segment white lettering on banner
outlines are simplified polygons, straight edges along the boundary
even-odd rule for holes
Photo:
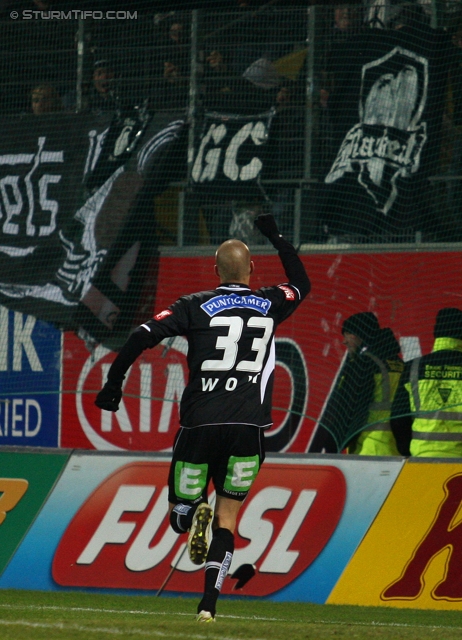
[[[9,406],[10,402],[11,401],[7,400],[5,402],[1,403],[0,404],[0,411],[4,410],[3,411],[4,414],[3,429],[0,433],[1,436],[8,436],[9,430],[8,431],[9,410]]]
[[[255,145],[261,145],[266,141],[267,135],[266,127],[262,121],[255,123],[248,123],[237,132],[233,137],[226,151],[223,171],[226,176],[233,181],[240,179],[241,181],[252,180],[258,176],[263,166],[262,162],[259,158],[255,157],[246,165],[240,168],[236,161],[238,152],[241,145],[246,141],[250,135]]]
[[[264,144],[268,136],[267,127],[261,120],[255,123],[251,122],[246,124],[233,136],[226,149],[223,170],[224,175],[232,181],[245,181],[257,178],[263,167],[262,161],[256,156],[246,165],[241,167],[237,164],[237,157],[240,148],[246,141],[250,137],[256,146]],[[191,175],[194,182],[201,183],[214,180],[218,171],[222,148],[218,146],[227,134],[227,127],[223,124],[211,124],[207,132],[202,139],[193,167]],[[205,149],[212,139],[216,148],[211,148],[205,154]]]
[[[9,312],[6,307],[0,306],[0,371],[8,371],[8,341],[9,319]]]
[[[18,398],[14,398],[12,402],[12,406],[11,435],[17,437],[22,436],[22,432],[16,428],[16,422],[22,422],[23,417],[18,411],[18,405],[21,406],[22,404],[22,400]]]
[[[22,352],[23,348],[29,362],[32,371],[44,371],[40,361],[32,340],[32,332],[35,326],[36,319],[31,316],[27,316],[23,325],[23,314],[15,311],[14,316],[14,333],[13,356],[13,371],[22,371]]]
[[[205,167],[203,168],[203,161],[205,148],[212,138],[215,145],[218,145],[227,132],[226,126],[222,124],[217,127],[215,124],[212,124],[207,133],[202,140],[192,171],[192,177],[195,182],[203,182],[206,180],[212,181],[215,177],[217,172],[221,153],[221,149],[212,149],[207,152],[205,159]]]
[[[194,497],[201,493],[202,488],[198,485],[199,481],[196,477],[201,475],[201,469],[195,469],[184,467],[181,470],[179,485],[180,493],[183,495],[188,495]]]
[[[24,435],[27,437],[35,437],[40,430],[42,422],[42,414],[40,404],[36,400],[32,399],[26,399],[25,404],[25,430]],[[34,429],[30,427],[31,420],[30,419],[30,408],[33,407],[37,415],[36,424]]]
[[[127,544],[138,525],[135,538],[126,551],[124,564],[129,571],[140,572],[149,570],[160,564],[174,548],[179,536],[169,526],[153,546],[152,542],[168,519],[168,487],[164,486],[157,494],[155,502],[150,506],[157,487],[149,485],[121,485],[94,532],[76,562],[81,565],[90,565],[96,560],[105,546],[111,544]],[[285,510],[294,492],[288,488],[269,486],[261,490],[247,503],[238,525],[238,535],[250,541],[247,546],[235,550],[231,570],[242,564],[255,564],[268,552],[258,571],[265,573],[289,574],[301,552],[289,548],[304,522],[317,495],[315,490],[301,490],[289,513],[284,513],[284,523],[281,530],[275,536],[275,525],[264,516],[268,510]],[[190,487],[196,483],[199,470],[185,469],[182,491],[188,492]],[[134,521],[130,521],[126,514],[130,512],[145,512],[150,508],[141,527]],[[193,572],[199,569],[185,557],[181,556],[181,563],[177,564],[180,571]],[[178,561],[185,545],[181,545],[171,565]],[[209,501],[213,506],[213,495]],[[197,492],[197,487],[191,493]]]
[[[167,364],[167,381],[162,406],[158,429],[159,433],[166,433],[169,429],[173,407],[176,400],[180,400],[186,386],[183,367],[180,363]]]
[[[247,507],[242,515],[238,527],[239,535],[251,541],[246,547],[235,550],[233,565],[238,567],[242,564],[255,564],[264,552],[270,543],[274,532],[274,526],[270,521],[263,518],[264,513],[269,509],[284,509],[290,499],[292,492],[288,489],[276,487],[266,487],[256,494],[246,503]]]
[[[144,512],[156,490],[155,486],[123,485],[119,488],[109,508],[94,534],[77,560],[77,564],[90,564],[94,562],[103,548],[107,544],[123,544],[127,542],[134,529],[136,528],[136,523],[127,521],[121,522],[120,519],[125,512]]]
[[[36,320],[33,316],[26,316],[25,323],[23,313],[15,312],[13,326],[13,371],[22,371],[22,358],[23,350],[27,357],[31,370],[38,372],[42,372],[43,368],[33,342],[32,335],[35,326]],[[0,307],[0,371],[8,371],[8,337],[10,328],[8,308]]]
[[[266,511],[270,509],[284,509],[288,503],[292,494],[291,490],[273,486],[263,489],[250,500],[240,520],[238,528],[239,535],[251,541],[248,545],[235,551],[233,561],[233,568],[245,564],[255,564],[264,553],[270,544],[273,536],[274,530],[273,524],[263,517]],[[288,573],[298,557],[299,552],[289,550],[290,545],[307,515],[317,493],[309,490],[301,492],[294,506],[285,521],[283,528],[270,549],[268,555],[260,568],[260,572]]]
[[[54,175],[44,174],[39,181],[39,201],[43,211],[47,211],[50,212],[50,221],[48,225],[41,226],[39,229],[39,236],[47,236],[53,233],[56,228],[56,219],[59,207],[58,201],[49,199],[47,193],[48,184],[58,184],[61,180],[62,175]]]
[[[170,552],[178,539],[179,535],[169,526],[164,534],[158,543],[152,546],[152,541],[160,526],[168,514],[168,487],[164,487],[149,515],[126,555],[125,564],[128,570],[133,571],[146,571],[158,565]]]
[[[21,175],[6,175],[0,181],[0,188],[1,204],[0,219],[5,212],[5,220],[2,227],[2,232],[6,235],[20,235],[20,215],[26,215],[25,231],[28,236],[36,236],[37,227],[34,221],[37,202],[40,206],[40,213],[50,213],[48,223],[38,226],[38,236],[50,236],[56,229],[56,220],[59,208],[59,202],[48,197],[48,185],[58,184],[63,177],[59,174],[44,173],[38,181],[38,199],[36,195],[37,188],[33,183],[34,174],[41,164],[62,164],[64,160],[64,151],[44,151],[46,137],[38,137],[38,150],[36,154],[8,154],[0,156],[0,165],[33,165],[23,179]],[[25,255],[36,247],[20,248],[0,247],[0,251],[15,251],[14,255]]]
[[[279,573],[288,573],[299,556],[299,552],[288,550],[291,544],[299,530],[315,499],[317,492],[312,490],[302,490],[291,512],[285,522],[283,527],[265,559],[259,569],[260,572]]]
[[[35,399],[26,398],[25,400],[20,398],[15,398],[12,400],[7,400],[2,403],[4,410],[4,422],[2,426],[0,423],[0,436],[8,436],[9,434],[14,437],[26,437],[30,438],[36,436],[40,430],[42,422],[42,413],[40,405]],[[10,403],[12,405],[11,416],[11,425],[8,424],[9,408]]]
[[[13,217],[21,213],[23,205],[23,201],[20,190],[18,186],[19,176],[6,176],[0,180],[0,191],[6,214],[6,220],[3,226],[3,232],[6,234],[15,235],[19,235],[19,224],[11,222]],[[12,202],[10,199],[6,188],[7,184],[11,188]]]

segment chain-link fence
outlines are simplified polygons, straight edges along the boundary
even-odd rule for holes
[[[59,111],[71,113],[114,113],[123,119],[144,112],[185,113],[189,121],[188,148],[171,169],[170,186],[153,201],[160,244],[178,246],[214,245],[231,234],[251,243],[257,241],[251,222],[260,211],[273,211],[284,233],[298,243],[462,241],[460,112],[462,41],[460,2],[430,2],[283,7],[271,3],[255,8],[213,12],[202,10],[153,13],[146,11],[120,12],[120,19],[106,19],[102,12],[90,12],[82,18],[77,12],[36,12],[34,18],[13,20],[6,15],[1,22],[0,72],[2,76],[0,112],[7,117],[42,116]]]

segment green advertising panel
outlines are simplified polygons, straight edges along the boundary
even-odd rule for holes
[[[70,456],[70,452],[20,452],[6,449],[0,452],[0,574],[2,573],[19,544],[40,510]]]

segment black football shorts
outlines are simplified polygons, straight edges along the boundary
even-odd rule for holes
[[[264,436],[263,429],[247,425],[222,424],[192,428],[180,428],[176,435],[169,475],[169,503],[187,503],[196,504],[207,500],[207,489],[211,480],[217,495],[241,501],[245,499],[255,479],[264,460]]]

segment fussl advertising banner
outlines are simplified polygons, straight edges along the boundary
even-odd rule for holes
[[[203,586],[203,568],[192,564],[185,552],[186,535],[180,536],[169,527],[167,491],[167,479],[170,456],[166,454],[87,454],[72,455],[53,492],[0,578],[0,588],[59,590],[67,588],[112,589],[120,592],[157,593],[173,565],[177,567],[166,587],[166,593],[199,593]],[[386,499],[404,463],[400,458],[359,460],[354,457],[321,456],[268,456],[239,515],[231,573],[243,564],[255,564],[257,575],[240,591],[234,591],[235,580],[226,578],[223,594],[264,597],[276,600],[325,602]],[[214,504],[214,494],[208,498]]]
[[[444,306],[462,306],[459,282],[450,276],[462,272],[462,254],[443,252],[397,252],[385,254],[319,254],[301,256],[312,283],[312,291],[295,314],[278,328],[276,343],[276,378],[273,405],[274,426],[266,435],[267,451],[272,452],[306,452],[313,429],[345,355],[341,332],[343,320],[354,312],[369,311],[375,312],[382,327],[390,327],[399,341],[404,359],[408,360],[431,350],[433,342],[433,326],[437,310]],[[95,393],[101,388],[115,354],[102,346],[89,354],[82,341],[73,334],[67,333],[64,338],[62,387],[63,393],[61,435],[61,447],[120,451],[161,451],[170,449],[178,423],[178,403],[187,380],[186,354],[187,346],[184,337],[178,337],[145,352],[132,367],[126,379],[123,400],[117,413],[113,414],[99,410],[94,405]],[[156,298],[152,309],[139,319],[140,323],[163,310],[181,295],[217,285],[213,271],[214,259],[212,254],[208,257],[161,257]],[[255,255],[256,268],[252,282],[253,287],[284,282],[285,276],[278,257],[273,255]]]

